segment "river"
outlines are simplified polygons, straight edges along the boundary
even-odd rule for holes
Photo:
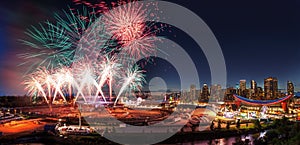
[[[239,140],[246,141],[244,140],[248,140],[250,142],[247,144],[252,145],[254,145],[253,141],[256,139],[253,137],[258,135],[258,133],[256,134],[250,134],[246,136],[244,135],[233,137],[224,138],[209,140],[202,140],[190,142],[183,143],[180,145],[231,145],[235,143]],[[264,131],[259,133],[259,137],[263,137],[266,133],[268,131]]]

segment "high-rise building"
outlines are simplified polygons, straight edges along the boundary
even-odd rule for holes
[[[287,84],[287,91],[288,95],[293,95],[294,93],[294,86],[292,82],[290,81],[288,81]]]
[[[278,82],[277,78],[273,77],[269,77],[269,78],[264,79],[264,86],[265,98],[268,99],[272,99],[277,98],[278,94]]]
[[[257,82],[256,84],[255,80],[251,80],[251,89],[255,90],[256,88],[257,90]]]
[[[201,102],[208,102],[210,93],[209,94],[209,89],[207,84],[204,84],[202,90],[200,101]]]
[[[249,93],[251,93],[249,95],[251,99],[255,99],[258,95],[257,84],[255,81],[256,80],[251,80],[251,84],[249,85],[251,85]]]
[[[190,99],[188,90],[183,90],[182,92],[181,99],[180,97],[181,102],[186,103],[186,102],[190,102],[191,100]]]
[[[224,93],[222,93],[222,86],[219,84],[215,84],[214,86],[213,84],[210,88],[210,100],[214,101],[218,101],[223,99],[224,95]]]
[[[232,87],[228,87],[230,88],[227,88],[224,94],[224,101],[233,101],[234,99],[233,95],[236,94],[236,89]]]
[[[238,95],[246,97],[247,93],[246,92],[247,87],[246,89],[246,80],[240,80],[239,84]]]
[[[197,95],[196,92],[196,87],[193,83],[190,87],[190,99],[192,100],[196,100]]]
[[[241,91],[246,90],[246,80],[240,80],[239,87]]]
[[[262,87],[257,87],[257,94],[256,99],[261,100],[265,100],[265,97],[264,92]]]

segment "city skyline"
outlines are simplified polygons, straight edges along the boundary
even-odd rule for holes
[[[227,86],[234,87],[241,79],[250,80],[255,80],[258,86],[262,86],[264,78],[271,76],[275,77],[279,80],[278,87],[285,90],[287,81],[293,81],[296,91],[300,91],[300,70],[298,66],[299,50],[300,44],[298,43],[300,31],[300,13],[298,8],[300,3],[296,1],[283,2],[279,1],[252,1],[245,4],[238,1],[224,2],[208,1],[204,2],[194,1],[185,2],[176,0],[169,2],[174,2],[191,10],[204,20],[214,33],[221,46],[225,60],[227,71]],[[27,50],[18,40],[25,37],[24,31],[31,26],[48,19],[52,20],[53,12],[60,12],[64,9],[68,9],[68,6],[74,6],[71,0],[63,1],[42,2],[30,1],[26,2],[15,0],[15,4],[11,2],[5,2],[1,7],[1,15],[6,16],[0,19],[1,30],[0,41],[0,51],[3,55],[0,59],[1,80],[0,85],[0,95],[24,95],[25,92],[21,84],[24,71],[24,67],[17,66],[23,61],[17,55]],[[173,40],[182,46],[190,56],[195,64],[199,74],[200,84],[196,84],[200,89],[203,83],[210,85],[211,78],[208,64],[205,56],[200,47],[183,32],[175,28],[171,28],[173,33],[161,33],[161,35]],[[173,80],[176,74],[172,75],[163,76],[165,80],[169,81],[167,84],[177,83]],[[158,75],[163,75],[164,71],[156,73]],[[176,88],[176,86],[168,85],[169,88]],[[182,89],[188,89],[189,85]],[[166,68],[170,67],[163,64]]]
[[[48,144],[221,144],[300,144],[300,69],[299,65],[300,51],[300,1],[260,0],[244,1],[235,0],[229,1],[167,0],[54,0],[50,1],[22,0],[2,1],[0,8],[0,53],[0,134],[0,141],[9,144],[27,143]]]

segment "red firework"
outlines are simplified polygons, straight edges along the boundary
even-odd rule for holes
[[[103,21],[107,32],[112,35],[113,39],[117,39],[122,46],[122,50],[120,51],[124,54],[128,54],[130,58],[142,59],[141,58],[150,56],[150,54],[154,54],[156,50],[154,42],[157,40],[153,37],[156,31],[152,31],[151,25],[147,24],[148,19],[153,16],[149,13],[144,5],[136,2],[132,2],[125,4],[121,5],[116,8],[111,10],[104,13]]]
[[[106,30],[112,34],[115,39],[117,39],[123,43],[125,42],[131,41],[138,38],[142,36],[146,26],[146,23],[145,25],[147,15],[146,10],[142,8],[144,6],[137,3],[133,2],[125,5],[122,5],[118,7],[117,8],[107,12],[104,16],[103,20],[104,24],[105,22]]]
[[[157,4],[154,2],[143,3],[139,3],[134,0],[120,0],[116,3],[107,4],[103,2],[103,1],[97,4],[90,4],[83,0],[73,0],[77,4],[83,4],[89,7],[95,8],[101,11],[102,15],[102,21],[104,25],[105,32],[111,35],[111,39],[117,40],[121,49],[121,53],[126,55],[127,57],[139,59],[150,56],[151,55],[155,55],[156,49],[154,44],[157,39],[154,34],[162,29],[146,21],[154,21],[159,19],[154,12],[146,10],[149,6],[153,6],[156,8],[152,11],[158,11]]]
[[[156,40],[155,37],[147,36],[143,36],[141,37],[140,37],[131,41],[129,41],[123,45],[122,49],[122,53],[129,55],[130,59],[131,58],[141,59],[143,57],[150,57],[150,56],[155,54],[156,51],[155,44],[154,44]]]

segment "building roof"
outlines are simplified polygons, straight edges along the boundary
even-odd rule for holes
[[[235,98],[240,101],[247,104],[256,105],[268,105],[277,104],[282,102],[292,97],[294,95],[289,95],[278,99],[270,100],[254,100],[243,97],[242,96],[234,95]]]

